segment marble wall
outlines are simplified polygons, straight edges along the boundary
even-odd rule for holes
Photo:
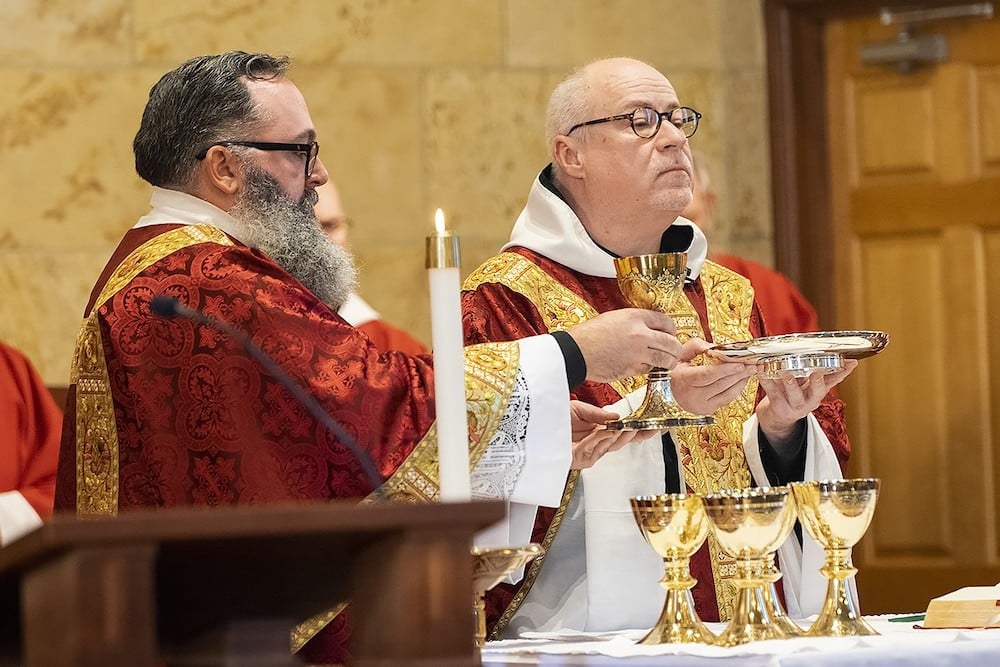
[[[258,0],[175,0],[5,0],[0,7],[0,147],[0,337],[25,350],[49,384],[65,383],[79,320],[93,282],[121,235],[147,209],[148,189],[132,169],[131,143],[149,87],[166,71],[190,56],[233,49],[287,53],[296,61],[291,76],[305,94],[322,143],[322,157],[357,223],[351,236],[362,271],[362,294],[390,320],[430,340],[422,244],[439,206],[462,238],[464,274],[502,245],[536,172],[548,161],[543,139],[543,115],[550,89],[571,67],[600,56],[629,55],[652,62],[668,75],[684,102],[706,115],[693,144],[713,164],[713,180],[722,200],[717,243],[770,263],[770,191],[762,23],[759,0],[705,0],[689,3],[643,0],[300,0],[291,4]]]

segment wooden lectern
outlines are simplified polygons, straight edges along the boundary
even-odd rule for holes
[[[503,503],[358,505],[339,503],[147,510],[98,519],[60,517],[0,551],[0,664],[22,664],[26,667],[105,667],[124,664],[133,667],[254,666],[301,665],[289,652],[289,632],[295,624],[348,598],[353,601],[353,651],[358,665],[468,666],[480,662],[473,644],[471,541],[474,532],[503,517]]]

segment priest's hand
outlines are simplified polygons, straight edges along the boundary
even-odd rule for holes
[[[572,460],[571,469],[577,470],[591,467],[605,454],[622,448],[630,443],[652,437],[658,431],[611,431],[606,428],[605,423],[619,418],[617,414],[587,403],[571,399]]]
[[[796,378],[790,375],[777,379],[759,379],[760,386],[766,394],[757,406],[756,411],[760,427],[770,444],[778,451],[785,444],[798,441],[796,428],[799,421],[817,408],[830,390],[844,380],[857,366],[857,360],[846,359],[842,370],[831,373],[815,372],[804,378]]]
[[[684,345],[680,362],[671,371],[670,375],[672,392],[677,403],[690,412],[699,415],[710,415],[739,396],[744,389],[747,380],[757,372],[756,366],[738,361],[721,361],[697,365],[689,363],[695,357],[711,348],[711,344],[701,339],[693,338]]]
[[[587,367],[586,380],[598,382],[607,382],[631,376],[645,374],[653,367],[672,368],[682,355],[682,346],[674,335],[675,329],[673,320],[668,315],[650,310],[627,308],[603,313],[568,330],[583,355]]]

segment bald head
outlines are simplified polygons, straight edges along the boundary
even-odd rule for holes
[[[325,234],[333,241],[344,248],[348,246],[349,219],[346,215],[338,190],[332,181],[327,181],[326,183],[316,188],[318,199],[314,209],[316,217]]]
[[[546,118],[546,143],[551,147],[553,139],[560,134],[564,134],[576,124],[589,119],[595,114],[595,99],[607,94],[608,88],[623,80],[635,85],[637,81],[652,79],[666,80],[664,76],[648,63],[631,58],[618,57],[594,61],[575,69],[555,87],[550,97]]]

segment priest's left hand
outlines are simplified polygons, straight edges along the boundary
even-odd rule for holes
[[[605,423],[619,418],[618,414],[581,401],[570,400],[571,415],[572,447],[573,455],[571,469],[577,470],[591,467],[605,454],[622,448],[630,443],[651,437],[659,431],[611,431],[606,428]]]
[[[768,379],[760,378],[759,382],[766,395],[757,406],[756,412],[760,427],[772,446],[779,447],[783,443],[793,439],[797,423],[818,407],[828,392],[846,378],[857,367],[857,360],[846,359],[842,370],[827,374],[815,372],[806,377],[796,378],[790,375],[777,379]]]

